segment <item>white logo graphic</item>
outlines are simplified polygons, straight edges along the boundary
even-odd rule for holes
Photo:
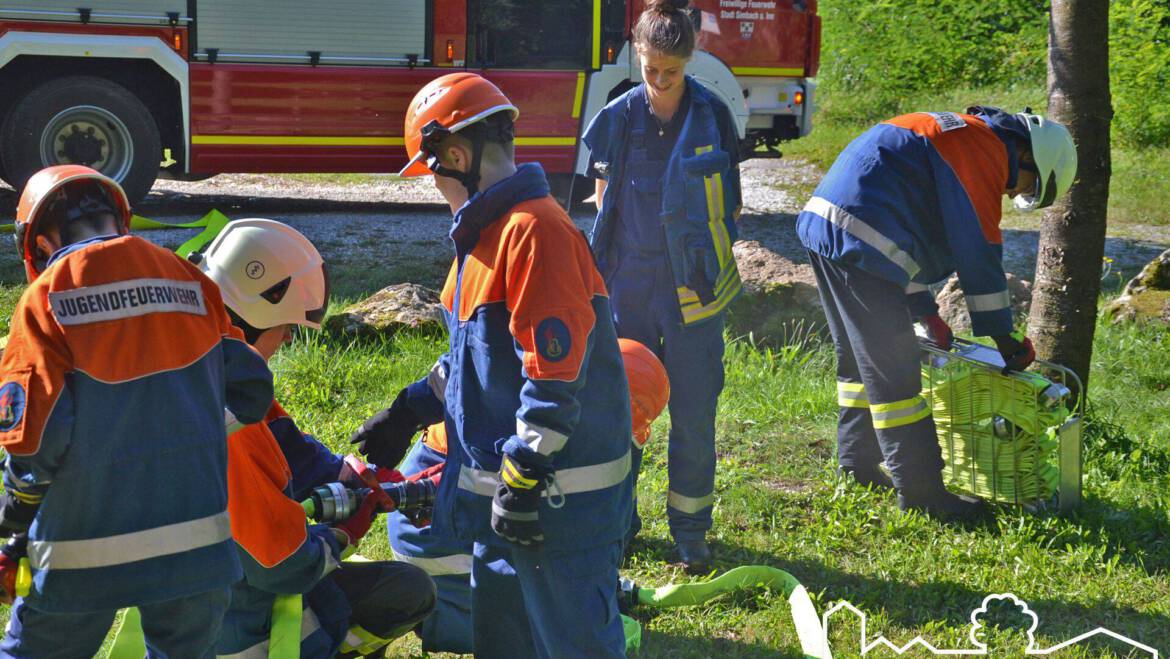
[[[824,644],[822,656],[830,656],[828,636],[830,618],[843,609],[856,615],[860,625],[859,654],[864,655],[876,648],[886,648],[900,655],[915,648],[924,649],[936,655],[970,655],[980,656],[989,654],[987,644],[979,639],[983,625],[981,618],[987,614],[989,605],[998,601],[1006,601],[1018,608],[1022,614],[1032,620],[1027,632],[1028,645],[1025,651],[1026,655],[1049,655],[1097,636],[1104,636],[1129,644],[1132,648],[1146,653],[1154,659],[1160,659],[1159,651],[1113,631],[1100,627],[1048,648],[1038,648],[1034,636],[1040,619],[1030,608],[1027,602],[1010,593],[987,595],[980,607],[972,611],[969,638],[973,647],[968,649],[938,649],[920,636],[900,646],[880,635],[870,641],[867,632],[867,614],[845,601],[838,602],[822,615],[822,627],[824,631]]]
[[[740,28],[741,38],[746,39],[751,39],[754,32],[754,21],[742,21],[740,24]]]

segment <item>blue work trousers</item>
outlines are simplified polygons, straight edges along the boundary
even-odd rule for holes
[[[35,609],[19,598],[14,605],[0,650],[0,657],[39,659],[73,659],[96,656],[115,618],[117,609],[77,614],[48,613]],[[139,607],[148,657],[155,658],[209,659],[215,657],[215,644],[220,632],[222,621],[230,601],[230,590],[225,588]]]
[[[475,543],[473,553],[472,582],[472,618],[476,657],[481,659],[572,658],[625,657],[625,638],[617,604],[618,567],[621,551],[621,541],[585,550],[551,550],[498,547]]]
[[[667,511],[671,534],[676,541],[702,540],[711,527],[716,460],[715,441],[715,421],[718,399],[724,384],[724,318],[722,314],[700,323],[687,326],[682,324],[679,300],[666,254],[642,255],[631,251],[625,255],[608,284],[618,337],[639,341],[657,354],[667,370],[671,388],[669,407],[671,422],[668,451],[668,484]],[[633,537],[641,528],[636,505],[628,538]],[[633,450],[635,479],[641,463],[642,450]]]
[[[941,487],[942,458],[934,423],[922,398],[921,353],[903,288],[848,264],[834,262],[810,251],[809,256],[818,284],[819,292],[836,350],[839,407],[838,440],[838,461],[843,469],[871,470],[884,460],[898,491],[931,490]]]

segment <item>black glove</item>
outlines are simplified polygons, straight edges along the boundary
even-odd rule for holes
[[[407,390],[403,388],[390,406],[366,420],[350,439],[350,444],[358,444],[358,451],[375,465],[390,468],[397,466],[410,448],[414,435],[423,429],[423,424],[407,404]]]
[[[537,469],[523,466],[505,454],[501,464],[500,479],[492,504],[491,527],[496,534],[508,541],[525,547],[534,548],[542,545],[544,537],[539,518],[539,508],[542,493],[545,488],[545,474]]]
[[[0,537],[8,537],[13,535],[27,532],[37,512],[39,505],[22,501],[11,492],[5,491],[0,497]]]
[[[999,351],[1005,362],[1005,366],[1002,373],[1006,375],[1009,371],[1021,371],[1028,367],[1037,357],[1032,343],[1030,339],[1018,331],[1011,334],[993,337]]]

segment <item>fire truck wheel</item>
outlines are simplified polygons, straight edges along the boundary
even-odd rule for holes
[[[87,165],[109,176],[121,184],[132,204],[144,197],[156,180],[162,153],[158,127],[149,110],[138,97],[117,83],[95,76],[71,76],[48,81],[33,89],[13,107],[0,131],[0,159],[11,183],[19,191],[33,173],[46,166],[71,163]]]

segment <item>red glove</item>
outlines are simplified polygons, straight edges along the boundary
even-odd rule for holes
[[[922,317],[920,321],[927,331],[927,339],[942,350],[950,350],[954,337],[952,330],[946,322],[937,314],[930,314]]]
[[[344,466],[340,476],[346,477],[371,490],[371,495],[383,513],[395,510],[394,502],[382,490],[380,486],[381,480],[376,471],[355,455],[349,454],[344,459]]]
[[[348,545],[355,547],[369,531],[379,506],[378,498],[373,491],[366,495],[357,511],[348,519],[334,525],[333,529],[343,531],[349,539]],[[377,493],[381,493],[380,487]]]
[[[1011,334],[993,337],[999,351],[1005,362],[1005,366],[1002,372],[1006,375],[1009,371],[1021,371],[1028,367],[1037,357],[1031,340],[1020,332],[1016,331]]]

